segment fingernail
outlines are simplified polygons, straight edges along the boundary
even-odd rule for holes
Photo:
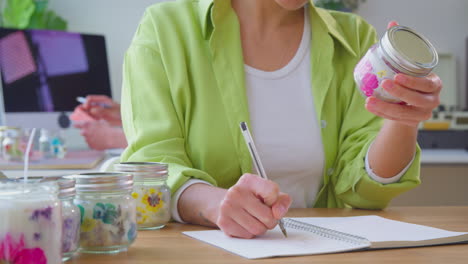
[[[368,98],[367,101],[367,105],[370,107],[374,107],[376,104],[376,100],[372,98]]]
[[[278,207],[279,211],[279,212],[282,218],[287,212],[287,208],[285,206],[281,205]]]
[[[408,79],[405,75],[401,74],[397,74],[399,75],[396,75],[395,80],[400,83],[403,84],[405,84],[406,83]]]
[[[393,89],[394,85],[392,81],[391,80],[387,80],[385,81],[384,81],[382,85],[385,90],[389,90]]]

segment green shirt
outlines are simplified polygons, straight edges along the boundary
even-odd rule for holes
[[[234,185],[242,174],[252,171],[252,161],[238,125],[242,121],[249,121],[249,116],[245,84],[244,67],[238,19],[228,0],[184,0],[157,4],[147,9],[125,58],[122,98],[122,117],[129,146],[122,156],[121,161],[146,161],[169,163],[169,183],[173,193],[190,178],[201,179],[224,189]],[[312,1],[309,10],[312,30],[311,51],[311,77],[313,97],[324,146],[325,160],[322,186],[313,207],[352,207],[373,209],[384,208],[394,196],[419,185],[420,153],[419,147],[413,163],[399,182],[385,185],[371,179],[366,172],[364,160],[369,146],[381,127],[382,119],[371,114],[364,108],[365,100],[356,88],[353,78],[354,66],[376,40],[375,29],[354,14],[327,11],[314,7]]]

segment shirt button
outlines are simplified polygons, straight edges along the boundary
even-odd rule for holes
[[[322,129],[326,128],[327,124],[328,123],[324,120],[321,120],[321,125]]]
[[[333,174],[334,170],[334,168],[329,168],[327,171],[328,176],[331,176]]]

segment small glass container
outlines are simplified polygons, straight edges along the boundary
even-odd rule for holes
[[[354,71],[354,78],[362,94],[367,97],[374,96],[385,101],[395,103],[403,103],[400,99],[388,94],[381,86],[383,80],[388,79],[393,80],[395,75],[399,73],[417,77],[424,77],[431,73],[438,63],[438,55],[433,45],[423,36],[411,29],[403,26],[395,26],[390,28],[380,40],[379,42],[372,46],[366,54],[357,65]]]
[[[28,181],[27,182],[21,181],[0,181],[0,263],[38,263],[57,264],[62,263],[62,219],[60,202],[57,195],[58,191],[57,183],[51,182]]]
[[[75,193],[76,195],[75,186],[75,180],[71,178],[58,178],[57,181],[59,188],[59,199],[61,200],[63,225],[62,226],[62,260],[66,261],[71,258],[78,248],[80,231],[81,217],[80,209],[74,203]]]
[[[144,230],[159,229],[165,226],[171,219],[170,207],[171,191],[166,182],[168,175],[168,164],[149,162],[125,162],[114,165],[115,170],[120,172],[131,173],[134,177],[134,187],[132,197],[136,200],[137,206],[137,221],[139,230]]]
[[[11,127],[4,131],[2,143],[2,156],[4,160],[9,161],[21,161],[22,159],[22,153],[20,149],[20,134],[21,132],[19,128],[15,128]]]
[[[76,192],[75,203],[79,208],[81,212],[81,221],[79,251],[87,253],[115,253],[127,250],[130,245],[134,242],[137,233],[136,214],[136,205],[135,200],[130,196],[133,188],[133,177],[131,174],[119,173],[84,173],[72,176],[76,181]]]

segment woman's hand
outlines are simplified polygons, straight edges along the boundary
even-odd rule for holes
[[[366,99],[366,109],[374,114],[389,120],[392,120],[400,124],[412,127],[417,127],[421,121],[429,120],[432,116],[432,111],[440,104],[440,94],[442,87],[442,82],[436,74],[432,73],[425,77],[415,77],[402,74],[397,74],[393,80],[387,80],[383,81],[382,86],[388,93],[402,100],[405,104],[395,104],[382,101],[373,96]],[[397,23],[393,21],[389,23],[389,27],[397,25]]]
[[[86,97],[86,101],[87,102],[77,107],[86,112],[93,118],[97,120],[106,120],[110,124],[114,126],[121,126],[122,124],[120,108],[120,104],[117,103],[107,96],[101,95],[90,95]]]
[[[292,201],[289,195],[280,192],[277,184],[271,181],[263,179],[258,176],[251,174],[244,174],[235,185],[228,190],[220,204],[216,224],[225,234],[233,237],[250,238],[264,234],[267,230],[272,229],[276,226],[278,222],[286,213]]]
[[[102,121],[91,121],[83,122],[75,124],[75,127],[81,129],[81,134],[85,139],[88,145],[92,149],[99,150],[103,150],[117,148],[126,148],[127,144],[124,133],[122,129],[118,127],[113,127],[109,125],[106,121],[100,120]]]
[[[207,226],[217,226],[227,235],[232,237],[247,238],[251,238],[265,233],[266,231],[275,227],[280,219],[285,215],[292,201],[289,195],[280,192],[277,184],[271,181],[263,179],[256,175],[250,174],[244,174],[235,185],[228,190],[201,183],[193,184],[183,191],[178,201],[178,211],[182,220],[189,223]]]
[[[414,77],[402,74],[397,74],[393,80],[385,80],[382,85],[385,90],[390,94],[404,101],[407,104],[395,104],[382,101],[372,96],[366,99],[366,109],[378,116],[412,127],[417,127],[420,122],[432,118],[432,111],[440,104],[440,92],[442,88],[442,84],[440,79],[437,75],[432,73],[426,77]]]

